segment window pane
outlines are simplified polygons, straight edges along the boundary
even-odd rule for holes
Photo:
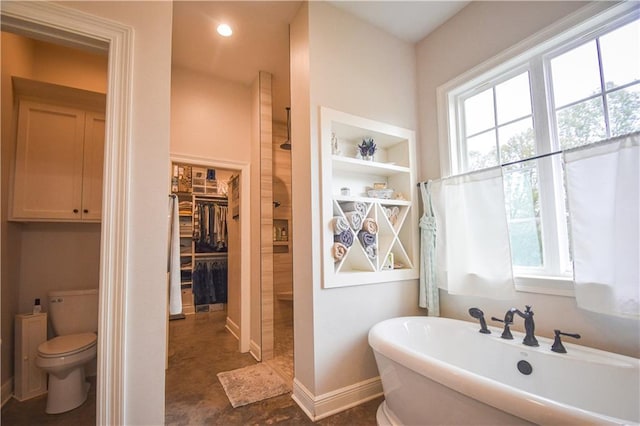
[[[497,117],[498,125],[520,118],[531,115],[531,101],[529,81],[529,73],[525,72],[517,76],[496,86],[496,99]]]
[[[466,135],[473,135],[482,131],[487,130],[495,126],[494,121],[494,106],[492,89],[488,89],[480,93],[465,100],[464,103],[464,111]]]
[[[583,145],[605,139],[606,135],[602,103],[602,99],[598,97],[561,110],[557,112],[558,137],[561,149],[565,149]]]
[[[563,54],[551,60],[551,65],[553,85],[553,90],[556,108],[558,108],[601,92],[599,69],[596,44],[595,40]]]
[[[640,131],[640,83],[625,89],[619,90],[612,92],[607,95],[607,100],[611,132],[611,136],[617,136],[631,133],[636,131]]]
[[[468,138],[466,142],[467,154],[467,171],[481,169],[498,165],[495,130],[491,130],[474,137]]]
[[[535,155],[535,140],[533,126],[531,117],[515,122],[505,126],[499,127],[498,134],[500,149],[500,155],[502,164],[531,157]]]
[[[505,198],[508,220],[513,266],[541,267],[543,263],[540,218],[538,181],[537,170],[531,161],[526,166],[514,167],[504,173]]]
[[[640,21],[636,20],[605,35],[600,38],[600,44],[605,86],[611,88],[626,84],[640,79]]]

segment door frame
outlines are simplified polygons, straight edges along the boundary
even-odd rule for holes
[[[126,290],[129,284],[127,254],[129,201],[130,160],[132,108],[133,54],[133,28],[122,24],[49,2],[2,2],[0,6],[3,30],[42,40],[92,51],[107,52],[109,57],[108,72],[108,92],[106,110],[105,143],[99,289],[99,310],[97,369],[96,424],[125,424],[125,315]]]
[[[240,216],[242,219],[240,225],[240,234],[242,251],[241,258],[241,268],[240,291],[241,295],[240,306],[240,322],[239,351],[244,353],[249,351],[250,347],[250,321],[251,263],[251,252],[250,247],[251,237],[250,214],[250,163],[221,160],[211,158],[175,153],[170,153],[170,167],[172,162],[190,164],[199,166],[232,170],[240,173]]]

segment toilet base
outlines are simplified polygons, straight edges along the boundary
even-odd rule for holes
[[[46,409],[46,413],[51,414],[57,414],[72,410],[83,404],[86,400],[90,385],[85,379],[85,370],[83,364],[68,373],[65,377],[61,379],[50,373],[48,380],[48,392]]]

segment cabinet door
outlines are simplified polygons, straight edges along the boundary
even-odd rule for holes
[[[12,214],[13,219],[40,219],[79,220],[81,216],[81,204],[83,148],[85,113],[81,110],[30,101],[21,101],[19,112]]]
[[[105,136],[105,121],[104,114],[91,112],[87,112],[85,122],[84,160],[83,167],[82,210],[82,219],[85,221],[99,221],[101,218],[101,210],[103,175],[104,142]]]

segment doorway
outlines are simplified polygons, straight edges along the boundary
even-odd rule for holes
[[[108,84],[110,91],[107,101],[107,112],[105,146],[105,170],[110,171],[103,179],[103,203],[100,257],[100,313],[98,331],[98,347],[102,348],[98,355],[98,373],[96,413],[96,424],[124,424],[124,401],[122,397],[125,382],[124,371],[124,341],[125,292],[128,280],[127,261],[127,217],[129,209],[130,190],[128,181],[125,177],[129,176],[129,160],[132,135],[129,130],[132,119],[131,88],[129,82],[133,80],[133,68],[132,59],[133,45],[132,28],[117,23],[81,13],[50,3],[11,2],[2,4],[2,24],[4,30],[28,36],[33,36],[55,43],[107,52],[109,57]],[[3,308],[3,325],[6,313]]]
[[[228,223],[234,236],[234,242],[229,247],[229,256],[233,256],[229,269],[230,273],[240,275],[231,278],[229,282],[233,284],[227,289],[228,301],[227,308],[229,312],[226,322],[226,327],[238,340],[238,352],[247,352],[249,348],[249,318],[250,302],[249,298],[250,290],[250,261],[248,249],[251,237],[249,224],[250,210],[250,199],[249,164],[224,161],[201,157],[178,154],[172,154],[170,163],[177,164],[187,164],[207,169],[220,170],[223,176],[237,176],[237,194],[233,194],[233,186],[230,185],[227,191],[228,198],[231,202],[235,197],[239,197],[238,204],[230,203],[229,212],[231,219]]]

